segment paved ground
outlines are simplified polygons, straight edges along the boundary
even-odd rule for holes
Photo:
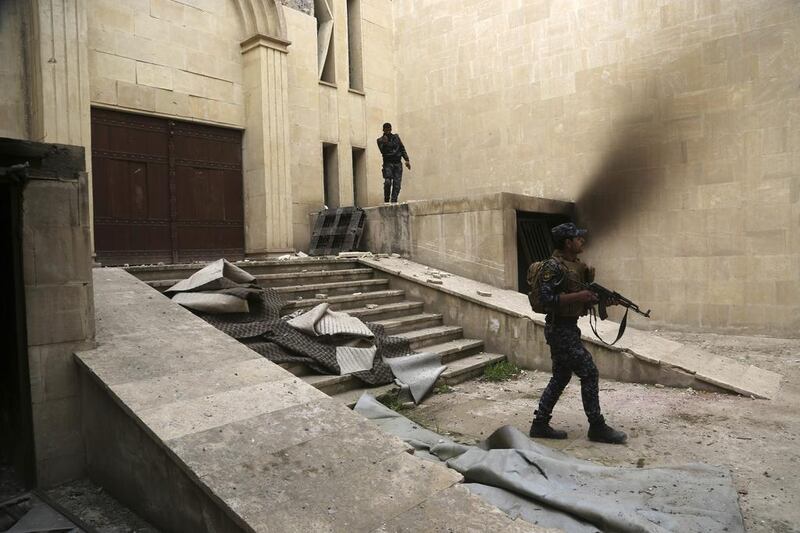
[[[577,378],[569,385],[556,409],[553,425],[569,431],[570,439],[566,441],[546,441],[578,457],[610,465],[630,466],[635,465],[653,466],[700,462],[725,465],[732,469],[748,531],[768,533],[800,532],[800,403],[800,339],[782,339],[659,332],[662,336],[699,346],[712,352],[782,373],[785,377],[779,398],[773,401],[752,399],[739,396],[683,390],[601,380],[601,402],[609,422],[630,434],[627,446],[597,445],[586,440],[586,421],[582,412]],[[456,386],[454,392],[432,396],[420,406],[404,413],[432,430],[450,434],[458,440],[472,442],[485,436],[502,424],[510,424],[527,431],[535,404],[550,376],[541,372],[527,372],[517,379],[501,383],[469,382]]]
[[[121,504],[101,488],[89,480],[84,478],[60,486],[46,491],[47,495],[57,503],[99,533],[158,533],[158,531],[132,511]]]

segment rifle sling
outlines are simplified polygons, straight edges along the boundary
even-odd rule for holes
[[[624,315],[620,323],[620,326],[616,338],[613,342],[609,343],[604,340],[596,330],[597,316],[594,307],[589,308],[589,321],[591,329],[597,338],[607,346],[613,346],[623,335],[626,328],[629,309],[627,307]]]

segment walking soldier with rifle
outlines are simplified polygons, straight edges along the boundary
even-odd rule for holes
[[[589,267],[577,257],[583,250],[587,230],[578,228],[572,223],[564,223],[552,229],[555,250],[549,259],[531,265],[528,274],[528,281],[531,287],[529,298],[534,311],[546,314],[545,338],[550,347],[552,363],[552,378],[542,395],[529,433],[530,437],[560,439],[568,438],[566,432],[552,428],[549,423],[555,406],[573,373],[580,378],[583,407],[589,422],[588,438],[593,441],[620,444],[626,442],[626,434],[607,425],[601,411],[599,400],[599,374],[591,355],[581,343],[581,332],[577,324],[578,318],[594,311],[593,304],[600,303],[601,315],[605,315],[606,306],[619,304],[649,317],[649,310],[643,314],[633,302],[594,283],[595,268]],[[626,312],[617,341],[624,330],[627,316]]]

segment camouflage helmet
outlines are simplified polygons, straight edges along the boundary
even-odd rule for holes
[[[578,228],[574,223],[570,222],[553,227],[551,231],[553,238],[556,242],[564,241],[564,240],[586,235],[589,232],[585,229]]]

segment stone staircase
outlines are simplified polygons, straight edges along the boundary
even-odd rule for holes
[[[376,271],[355,261],[332,259],[301,259],[282,261],[245,262],[237,264],[253,275],[261,286],[274,288],[291,302],[285,311],[311,307],[327,301],[333,310],[343,310],[365,321],[383,325],[387,334],[408,339],[412,350],[438,353],[448,369],[440,376],[440,383],[451,385],[482,375],[486,366],[505,359],[504,355],[483,352],[483,340],[464,338],[462,327],[444,323],[442,314],[426,310],[423,303],[406,299],[405,291],[390,288],[390,281],[376,276]],[[393,384],[376,387],[365,387],[362,382],[350,376],[322,375],[314,373],[305,365],[283,364],[286,369],[323,392],[350,406],[354,405],[364,391],[379,396],[395,388]],[[129,267],[130,272],[156,289],[162,291],[192,274],[199,267],[192,265],[170,265],[153,267]]]

